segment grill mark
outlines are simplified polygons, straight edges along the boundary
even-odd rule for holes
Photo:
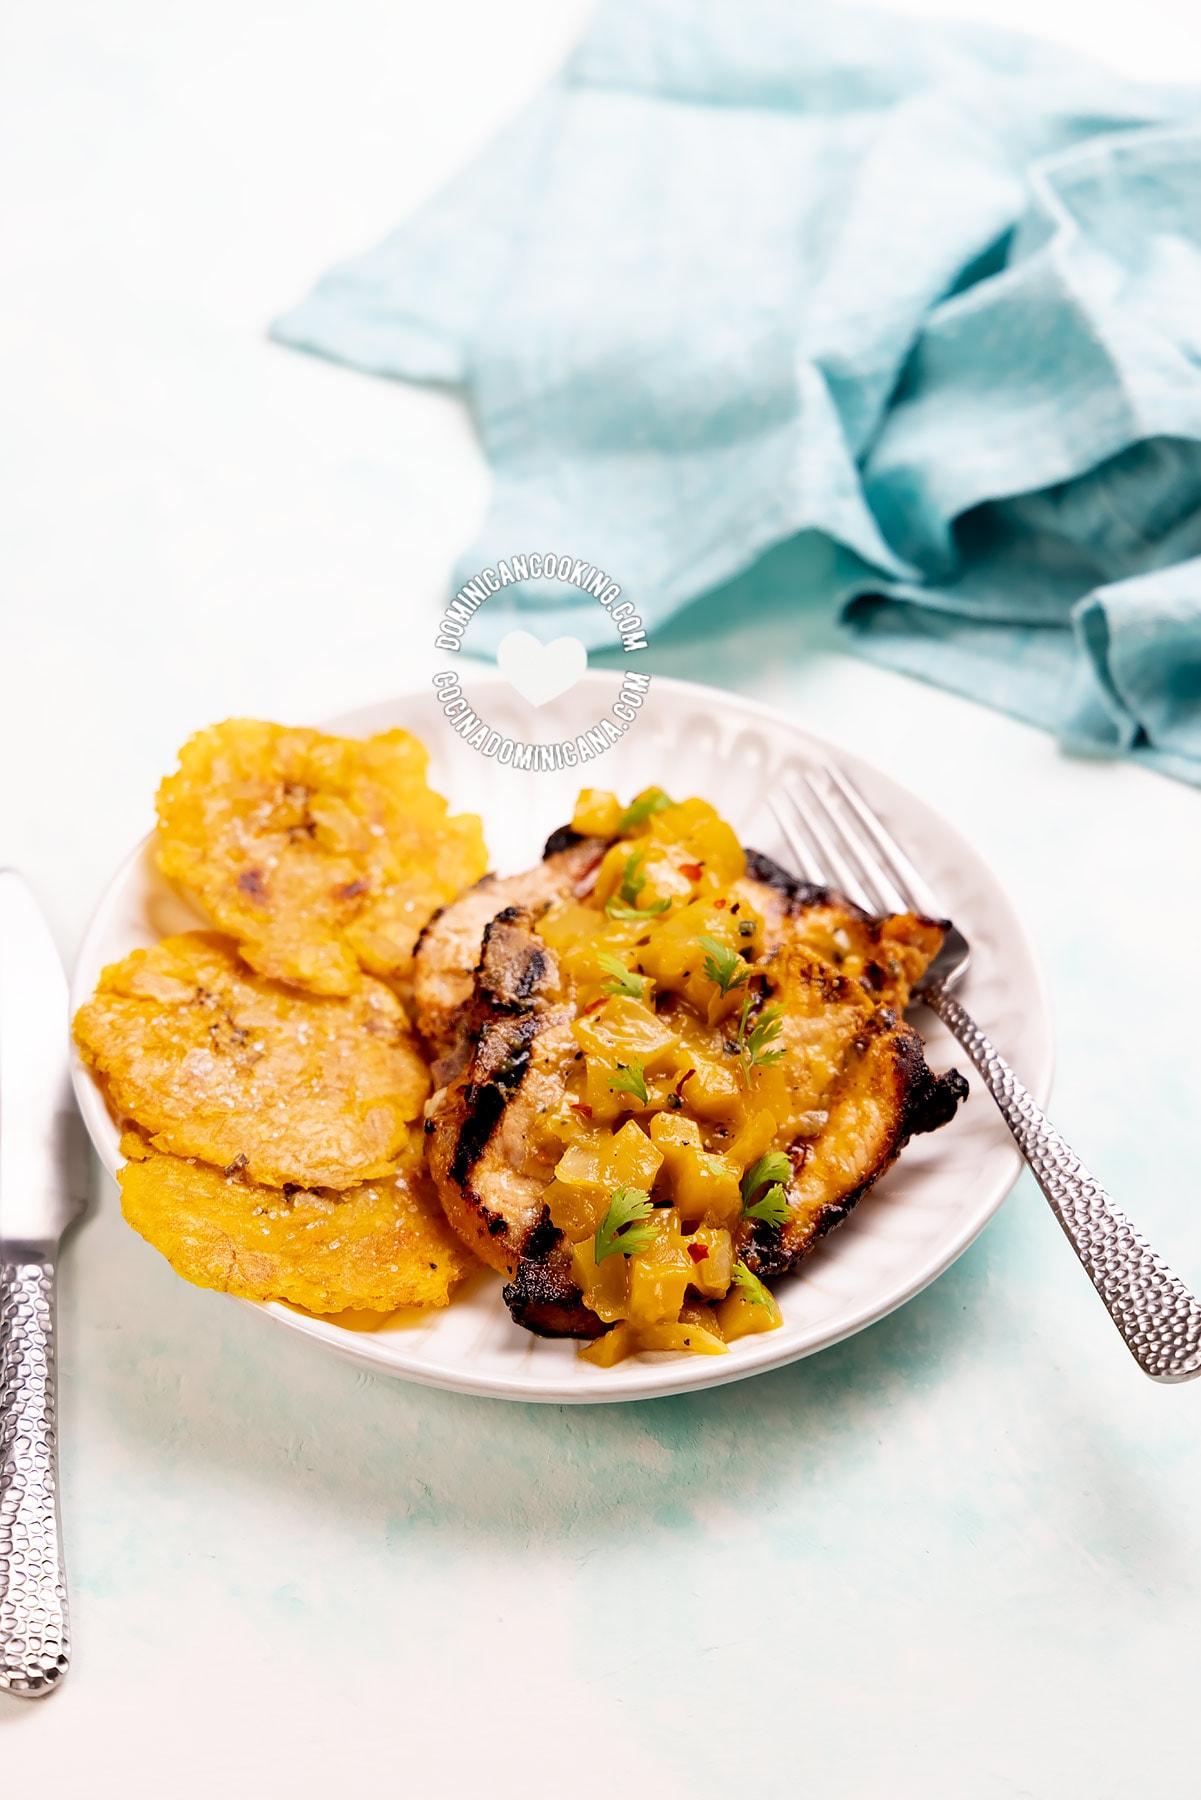
[[[476,1002],[483,1002],[492,1024],[474,1024],[475,1068],[481,1077],[463,1093],[466,1116],[455,1141],[450,1175],[491,1236],[508,1239],[509,1225],[471,1190],[470,1177],[531,1065],[531,1045],[543,1022],[537,1011],[539,990],[554,962],[530,939],[536,908],[510,905],[487,925],[476,974]],[[743,1246],[744,1260],[759,1275],[774,1276],[794,1268],[821,1238],[845,1219],[915,1134],[931,1131],[951,1120],[968,1087],[957,1070],[936,1077],[926,1064],[921,1040],[884,1008],[866,1022],[853,1049],[861,1056],[880,1033],[896,1033],[892,1048],[893,1117],[888,1136],[854,1191],[826,1203],[805,1225],[803,1240],[763,1221],[753,1221]],[[608,1328],[584,1305],[582,1293],[571,1278],[570,1248],[544,1209],[539,1223],[511,1245],[513,1274],[502,1295],[516,1322],[538,1335],[596,1337]],[[871,940],[881,943],[880,925],[831,888],[802,880],[759,851],[746,850],[746,876],[780,895],[791,918],[815,907],[838,906],[871,926]],[[588,841],[567,826],[549,836],[544,852],[549,858]],[[824,980],[822,999],[831,1004],[859,986],[838,973]]]
[[[810,1222],[802,1244],[788,1241],[784,1232],[757,1222],[742,1256],[755,1274],[768,1277],[783,1274],[802,1262],[817,1241],[846,1220],[856,1205],[892,1165],[913,1136],[936,1130],[950,1121],[968,1092],[968,1083],[956,1068],[936,1076],[926,1064],[923,1043],[909,1027],[902,1027],[893,1041],[894,1079],[900,1091],[894,1126],[875,1161],[854,1190],[835,1201],[827,1202]],[[896,1028],[896,1015],[884,1010],[868,1022],[854,1049],[862,1055],[873,1037]]]
[[[502,1297],[516,1322],[536,1335],[594,1339],[609,1329],[584,1303],[581,1290],[571,1278],[569,1256],[563,1237],[544,1207],[540,1220],[528,1237],[513,1280],[504,1286]]]
[[[478,970],[480,996],[495,1009],[510,1012],[525,1012],[551,972],[551,965],[546,954],[529,929],[530,915],[526,909],[511,906],[502,910],[485,928]]]
[[[525,1015],[507,1031],[507,1054],[491,1070],[485,1081],[471,1084],[465,1096],[465,1120],[457,1139],[451,1166],[452,1180],[466,1188],[472,1170],[481,1157],[503,1115],[507,1102],[519,1086],[530,1064],[532,1042],[540,1029],[540,1020],[534,1015]]]
[[[551,832],[546,841],[543,850],[543,860],[572,848],[584,841],[584,836],[569,826],[562,826]]]
[[[745,850],[746,876],[760,882],[782,895],[789,902],[789,912],[794,915],[809,907],[827,905],[833,903],[851,905],[828,887],[808,882],[788,871],[765,854],[749,848]]]

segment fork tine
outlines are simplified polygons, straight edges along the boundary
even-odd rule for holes
[[[798,792],[790,792],[789,799],[803,829],[816,848],[825,871],[824,880],[854,902],[872,909],[873,901],[856,871],[843,854],[836,839],[827,828],[825,809],[810,775],[803,778],[810,803],[802,807]]]
[[[855,787],[843,773],[832,765],[826,765],[826,774],[873,844],[878,855],[910,909],[935,919],[945,917],[945,910],[903,851],[891,836]]]
[[[810,847],[801,834],[799,827],[799,812],[793,801],[793,810],[797,817],[790,818],[780,803],[777,794],[769,795],[769,804],[795,861],[797,873],[806,881],[816,885],[826,885],[827,877],[820,865],[814,858]]]
[[[831,786],[824,794],[814,779],[809,778],[808,785],[814,801],[821,812],[823,826],[856,868],[862,890],[867,894],[870,911],[882,915],[906,911],[909,903],[894,885],[853,816],[844,816],[845,809],[841,810],[831,802],[837,791]]]

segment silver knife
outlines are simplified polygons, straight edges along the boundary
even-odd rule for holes
[[[86,1192],[86,1156],[70,1083],[67,987],[52,938],[28,884],[13,870],[0,870],[0,1691],[31,1698],[46,1695],[61,1683],[69,1663],[69,1621],[59,1522],[56,1435],[55,1266],[61,1234],[83,1208]]]

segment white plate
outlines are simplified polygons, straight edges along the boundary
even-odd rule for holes
[[[501,1279],[489,1273],[470,1279],[447,1310],[415,1323],[390,1323],[366,1333],[274,1303],[258,1308],[281,1324],[382,1373],[473,1394],[546,1402],[601,1402],[650,1397],[723,1383],[812,1354],[875,1322],[923,1289],[964,1251],[999,1207],[1022,1166],[1014,1144],[957,1046],[931,1014],[917,1015],[935,1069],[956,1063],[972,1080],[972,1096],[947,1128],[911,1143],[898,1164],[800,1268],[776,1286],[785,1322],[779,1331],[740,1340],[721,1358],[645,1354],[605,1371],[580,1362],[572,1342],[536,1339],[513,1324],[501,1300]],[[783,713],[704,686],[655,677],[640,718],[618,745],[578,771],[535,773],[502,768],[453,735],[431,690],[402,696],[330,721],[328,728],[354,736],[402,725],[419,735],[431,752],[431,781],[458,808],[481,812],[495,869],[510,874],[537,861],[548,831],[568,820],[579,785],[604,786],[626,796],[650,784],[708,799],[735,825],[744,842],[787,861],[766,803],[773,787],[815,761],[837,757],[891,827],[972,943],[973,965],[963,994],[970,1010],[1041,1101],[1050,1085],[1052,1042],[1046,995],[1031,945],[996,879],[970,846],[937,814],[882,773],[805,732]],[[168,933],[202,924],[157,875],[147,840],[126,860],[104,896],[85,937],[73,979],[72,1012],[91,994],[101,967]],[[521,741],[571,739],[610,709],[620,677],[612,671],[591,671],[569,692],[535,712],[492,670],[464,673],[465,688],[490,725]],[[90,1076],[76,1065],[78,1101],[100,1157],[111,1174],[120,1162],[116,1129]]]

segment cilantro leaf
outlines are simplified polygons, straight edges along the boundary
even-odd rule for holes
[[[749,1089],[752,1076],[756,1070],[773,1066],[781,1061],[785,1053],[783,1049],[772,1050],[767,1047],[779,1036],[782,1029],[782,1007],[773,1004],[763,1008],[754,1027],[748,1033],[746,1028],[752,996],[748,991],[743,1003],[735,1045],[740,1060],[744,1082]]]
[[[670,900],[666,898],[651,902],[646,908],[638,908],[621,903],[614,895],[606,902],[605,911],[610,918],[626,921],[638,921],[653,918],[669,910]]]
[[[643,1107],[649,1103],[649,1098],[642,1061],[632,1057],[628,1063],[618,1063],[616,1073],[610,1077],[609,1084],[610,1091],[626,1093],[635,1098]]]
[[[752,1205],[744,1206],[743,1217],[761,1221],[779,1230],[789,1221],[791,1210],[784,1187],[778,1182],[767,1188],[759,1199]]]
[[[749,1302],[754,1305],[774,1308],[774,1299],[770,1292],[754,1273],[740,1259],[734,1266],[732,1273],[732,1281],[745,1295]]]
[[[776,1065],[784,1055],[784,1049],[770,1050],[766,1047],[779,1037],[782,1027],[782,1007],[773,1005],[763,1009],[756,1024],[746,1039],[753,1067],[767,1067]]]
[[[637,900],[647,881],[647,876],[638,866],[644,857],[645,851],[636,847],[626,860],[617,895],[611,896],[606,903],[605,912],[612,918],[626,920],[639,920],[656,916],[667,911],[670,905],[670,899],[653,900],[646,908],[637,907]]]
[[[753,1165],[742,1177],[741,1189],[744,1206],[750,1203],[758,1189],[765,1184],[787,1182],[792,1177],[792,1167],[787,1155],[780,1151],[770,1151]]]
[[[777,1150],[768,1153],[749,1169],[742,1179],[743,1216],[761,1221],[780,1230],[790,1218],[790,1209],[785,1186],[792,1178],[792,1168],[787,1156]],[[766,1190],[756,1198],[760,1188]]]
[[[662,789],[652,788],[628,806],[618,821],[617,832],[620,836],[643,823],[652,815],[662,811],[674,804]]]
[[[744,985],[749,977],[749,969],[739,953],[722,944],[712,936],[705,935],[698,938],[697,942],[705,951],[704,974],[717,985],[723,998],[731,989]]]
[[[631,971],[621,959],[607,952],[597,951],[595,960],[611,978],[604,986],[603,991],[609,995],[622,995],[637,999],[643,999],[645,987],[644,979]]]
[[[619,888],[620,900],[631,906],[636,906],[638,896],[645,886],[647,879],[646,873],[638,867],[646,854],[644,850],[635,848],[626,859]]]
[[[609,1205],[594,1236],[594,1257],[597,1264],[614,1253],[629,1255],[647,1248],[657,1235],[659,1226],[649,1222],[653,1209],[649,1196],[644,1191],[622,1185],[612,1192]]]

